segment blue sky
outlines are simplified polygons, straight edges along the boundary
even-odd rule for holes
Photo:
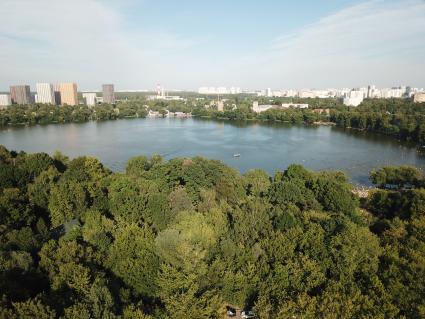
[[[357,87],[372,83],[382,87],[403,84],[425,87],[425,0],[321,1],[284,1],[222,0],[208,1],[180,0],[75,0],[71,1],[45,0],[2,0],[0,16],[4,17],[0,27],[0,90],[7,89],[10,84],[23,83],[74,81],[84,90],[98,89],[103,82],[113,82],[118,89],[131,89],[154,88],[158,82],[168,89],[196,89],[200,86],[237,86],[251,89],[269,87],[277,89],[297,88]]]
[[[127,28],[146,29],[152,32],[161,31],[167,33],[175,33],[192,37],[202,37],[207,36],[226,44],[234,43],[243,48],[250,48],[253,40],[258,45],[267,45],[268,41],[286,31],[292,31],[317,20],[321,17],[337,11],[356,1],[323,1],[319,6],[317,1],[255,1],[251,0],[215,1],[169,1],[141,1],[137,4],[123,8],[129,19]]]

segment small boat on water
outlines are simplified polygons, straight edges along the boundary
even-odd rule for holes
[[[238,157],[242,156],[238,153],[236,153],[232,155],[234,156],[232,157]]]

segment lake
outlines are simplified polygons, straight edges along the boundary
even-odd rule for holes
[[[325,126],[297,126],[281,123],[234,122],[193,119],[134,119],[99,122],[90,122],[79,124],[54,124],[42,126],[0,129],[0,144],[4,145],[10,150],[23,150],[27,152],[47,152],[52,154],[56,149],[71,157],[82,155],[92,155],[100,159],[106,166],[115,171],[123,170],[128,159],[137,155],[162,154],[165,158],[201,156],[208,158],[221,160],[243,172],[253,168],[262,168],[272,174],[277,170],[282,170],[292,163],[298,163],[315,170],[341,170],[347,173],[354,183],[368,184],[368,174],[371,169],[387,165],[411,164],[421,168],[425,168],[425,157],[412,146],[397,141],[388,137]],[[234,158],[233,154],[241,154]]]

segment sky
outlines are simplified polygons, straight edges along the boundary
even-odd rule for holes
[[[259,89],[269,87],[274,89],[331,88],[356,87],[374,84],[380,87],[407,85],[425,88],[425,0],[373,0],[369,1],[339,0],[261,0],[79,0],[0,0],[0,90],[7,90],[11,84],[29,84],[34,87],[36,82],[77,82],[79,90],[99,90],[102,83],[114,83],[117,90],[136,89],[154,89],[158,83],[167,89],[197,90],[201,86],[233,86],[245,89]]]

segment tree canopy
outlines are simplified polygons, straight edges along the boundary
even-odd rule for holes
[[[342,172],[313,172],[299,165],[291,165],[285,170],[270,176],[262,170],[251,170],[242,174],[220,162],[199,157],[164,160],[160,156],[132,158],[124,172],[113,173],[95,158],[82,156],[71,160],[62,155],[17,153],[0,146],[0,318],[165,318],[223,318],[227,306],[252,310],[261,318],[423,318],[425,314],[425,182],[422,172],[412,167],[387,167],[371,172],[371,180],[377,186],[361,201]]]

